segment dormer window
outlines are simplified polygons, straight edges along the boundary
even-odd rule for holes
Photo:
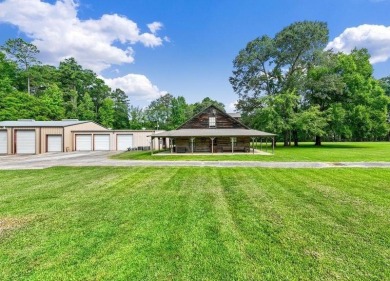
[[[215,128],[216,126],[216,117],[209,117],[209,127],[211,128]]]

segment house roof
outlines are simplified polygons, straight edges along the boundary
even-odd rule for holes
[[[240,118],[241,116],[241,114],[239,113],[226,113],[229,115],[234,118]]]
[[[10,121],[0,121],[0,127],[64,127],[81,124],[90,122],[92,121],[83,121],[75,120],[69,119],[71,120],[53,121],[38,121],[27,119],[26,120]]]
[[[242,136],[257,137],[271,137],[276,135],[274,134],[256,130],[248,129],[234,128],[232,129],[183,129],[167,131],[159,133],[153,134],[152,133],[151,137],[172,137],[170,138],[179,137],[223,137],[221,136],[228,137],[238,137]]]
[[[233,117],[231,114],[223,112],[223,111],[213,105],[210,105],[201,112],[195,115],[184,123],[175,130],[161,132],[149,135],[153,138],[160,137],[176,138],[177,137],[239,137],[243,136],[252,137],[272,137],[277,135],[271,133],[255,130],[249,128]],[[217,110],[224,116],[240,126],[235,128],[182,128],[187,124],[201,114],[208,110],[211,107]]]
[[[196,118],[202,114],[210,108],[214,108],[215,110],[219,111],[220,114],[231,120],[235,123],[240,125],[241,127],[249,129],[247,126],[240,121],[235,118],[232,114],[236,114],[234,113],[227,113],[222,110],[216,106],[214,105],[209,105],[209,106],[205,108],[201,111],[193,116],[177,128],[176,130],[178,130],[182,128],[187,124],[191,122],[192,120]]]

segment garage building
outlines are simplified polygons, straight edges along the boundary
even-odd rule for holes
[[[149,147],[151,146],[149,134],[158,132],[159,131],[149,130],[138,131],[136,130],[109,130],[98,124],[90,121],[80,121],[76,119],[65,119],[61,121],[37,121],[30,119],[23,119],[16,121],[0,121],[0,155],[9,154],[39,154],[49,152],[89,151],[128,150],[128,148]]]

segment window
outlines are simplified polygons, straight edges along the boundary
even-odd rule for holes
[[[216,117],[209,117],[209,127],[212,128],[216,127]]]

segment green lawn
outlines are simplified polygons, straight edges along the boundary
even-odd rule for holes
[[[367,161],[371,162],[380,161],[390,161],[390,142],[358,142],[332,143],[325,143],[320,147],[313,146],[313,143],[301,143],[299,147],[284,147],[280,144],[276,147],[274,155],[270,155],[234,154],[227,153],[210,155],[192,155],[188,154],[166,155],[156,155],[152,156],[150,152],[127,152],[113,156],[114,159],[131,160],[184,160],[188,161],[192,160],[209,161],[309,161],[332,162],[362,162]],[[270,148],[267,152],[271,152]]]
[[[390,280],[390,169],[267,169],[245,168],[108,168],[54,168],[42,170],[0,171],[0,280],[252,280]]]

